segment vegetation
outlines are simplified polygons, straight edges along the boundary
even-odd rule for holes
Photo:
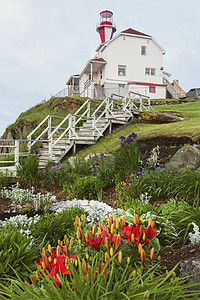
[[[68,198],[91,199],[97,199],[101,201],[108,192],[112,191],[116,210],[112,209],[108,212],[104,207],[88,211],[76,206],[55,213],[51,208],[50,201],[42,206],[43,214],[32,219],[25,217],[16,217],[0,222],[0,299],[142,299],[200,299],[199,283],[193,284],[188,284],[188,276],[183,277],[178,273],[176,265],[171,271],[163,272],[162,263],[159,256],[161,250],[172,251],[190,243],[200,243],[200,210],[199,206],[200,190],[199,186],[200,176],[196,170],[187,170],[171,171],[159,165],[158,156],[155,149],[150,158],[144,157],[141,153],[140,145],[135,140],[137,135],[129,129],[137,128],[137,133],[143,136],[164,131],[172,134],[175,126],[180,135],[182,123],[186,125],[184,133],[190,133],[190,126],[196,127],[190,120],[200,121],[196,102],[183,104],[168,106],[160,106],[163,111],[175,109],[181,115],[185,117],[185,121],[171,124],[144,124],[140,123],[128,126],[101,141],[89,150],[100,154],[85,160],[76,158],[73,163],[66,162],[57,166],[49,164],[45,171],[38,170],[38,158],[35,154],[21,161],[20,184],[30,189],[20,191],[18,186],[14,193],[12,188],[4,188],[1,192],[1,196],[13,198],[16,203],[34,202],[37,186],[50,187],[66,193]],[[199,135],[199,128],[194,134]],[[85,149],[81,155],[87,154]],[[113,155],[105,155],[111,151]]]

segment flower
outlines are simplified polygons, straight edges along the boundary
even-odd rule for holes
[[[123,140],[126,139],[124,136],[120,136],[119,139]]]
[[[85,243],[85,245],[89,245],[90,246],[98,251],[100,250],[100,246],[102,241],[103,241],[101,237],[99,236],[97,237],[93,237],[93,239],[87,238],[87,243]]]
[[[52,253],[51,256],[47,257],[45,256],[47,255],[42,255],[44,256],[43,260],[41,257],[39,260],[41,262],[36,262],[36,265],[40,265],[42,267],[42,271],[47,272],[47,276],[50,277],[54,278],[55,283],[59,286],[60,284],[60,282],[57,275],[62,275],[66,274],[67,275],[71,274],[71,271],[66,266],[68,262],[67,262],[66,258],[73,259],[77,260],[77,255],[68,255],[60,254],[59,258],[58,256],[57,258],[56,250],[52,249],[51,248]],[[47,262],[45,263],[44,264],[44,259]],[[45,265],[45,269],[43,268]]]

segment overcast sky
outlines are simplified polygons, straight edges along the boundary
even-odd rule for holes
[[[130,27],[153,36],[158,43],[167,51],[164,57],[164,67],[166,71],[172,74],[171,80],[178,79],[182,87],[187,91],[193,87],[200,87],[200,37],[199,33],[200,27],[200,0],[167,0],[145,0],[141,1],[129,0],[102,0],[98,1],[90,0],[0,0],[0,135],[4,132],[5,128],[16,120],[20,113],[39,103],[44,99],[48,99],[66,86],[65,84],[70,75],[79,73],[85,65],[87,61],[95,55],[95,50],[101,41],[96,30],[96,24],[99,20],[99,13],[103,10],[111,10],[114,14],[114,21],[117,26],[117,33]]]

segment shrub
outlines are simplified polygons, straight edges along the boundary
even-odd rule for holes
[[[75,198],[83,199],[87,199],[98,198],[98,196],[101,198],[102,191],[103,187],[102,183],[98,177],[94,177],[93,175],[88,175],[90,176],[80,177],[78,178],[76,182],[70,185],[71,184],[65,184],[64,188],[66,189],[69,194],[69,197],[72,198],[77,197]]]
[[[30,186],[36,184],[38,176],[39,161],[39,157],[37,155],[33,154],[25,158],[21,158],[20,161],[18,169],[18,175],[19,181],[20,183],[25,185],[26,186]]]
[[[1,229],[0,232],[0,280],[7,277],[15,277],[17,271],[17,275],[22,278],[28,273],[28,269],[34,269],[34,261],[38,256],[38,248],[30,248],[31,238],[28,238],[20,233],[15,226],[7,226]]]
[[[36,240],[36,243],[40,244],[42,242],[46,243],[50,243],[52,246],[56,245],[58,240],[62,240],[64,236],[64,235],[69,234],[73,235],[75,229],[74,224],[74,220],[76,216],[76,215],[80,215],[85,212],[84,209],[77,207],[71,207],[67,209],[66,209],[59,213],[46,213],[45,215],[41,215],[39,219],[30,229],[32,234]]]
[[[184,242],[188,240],[188,234],[193,231],[193,221],[199,228],[200,226],[200,208],[198,207],[192,207],[188,205],[187,207],[185,204],[185,207],[172,212],[169,216],[168,219],[173,222],[176,229],[181,240],[181,241],[185,241]]]
[[[70,300],[77,299],[103,300],[112,299],[118,300],[127,299],[139,300],[144,299],[153,299],[158,300],[163,299],[172,300],[193,298],[194,299],[199,299],[200,294],[199,290],[193,290],[197,284],[186,284],[187,277],[176,277],[175,272],[175,268],[169,272],[162,275],[158,274],[158,266],[151,267],[149,270],[136,269],[129,266],[129,264],[124,268],[118,267],[117,272],[111,264],[104,264],[99,270],[99,266],[101,263],[101,259],[95,257],[92,262],[94,267],[87,271],[87,275],[83,277],[82,262],[79,260],[76,268],[70,261],[69,263],[71,275],[59,276],[60,285],[59,286],[50,278],[44,274],[45,280],[38,278],[34,275],[31,277],[33,284],[19,280],[11,280],[11,284],[7,285],[0,284],[0,288],[1,292],[0,299],[18,299],[22,300],[31,299],[37,300],[44,299]]]
[[[138,172],[140,168],[140,156],[141,156],[139,144],[134,141],[137,136],[134,132],[128,136],[128,138],[123,137],[122,135],[119,139],[121,140],[121,148],[115,153],[114,157],[114,161],[115,175],[116,183],[123,181],[124,177],[134,173]]]

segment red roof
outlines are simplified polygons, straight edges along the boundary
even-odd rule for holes
[[[141,32],[135,30],[131,28],[128,29],[121,32],[124,33],[136,35],[139,35],[146,36],[150,37],[150,35],[145,34]]]
[[[91,59],[91,61],[96,61],[99,62],[97,61],[102,62],[107,62],[102,58],[94,58],[96,59]]]

